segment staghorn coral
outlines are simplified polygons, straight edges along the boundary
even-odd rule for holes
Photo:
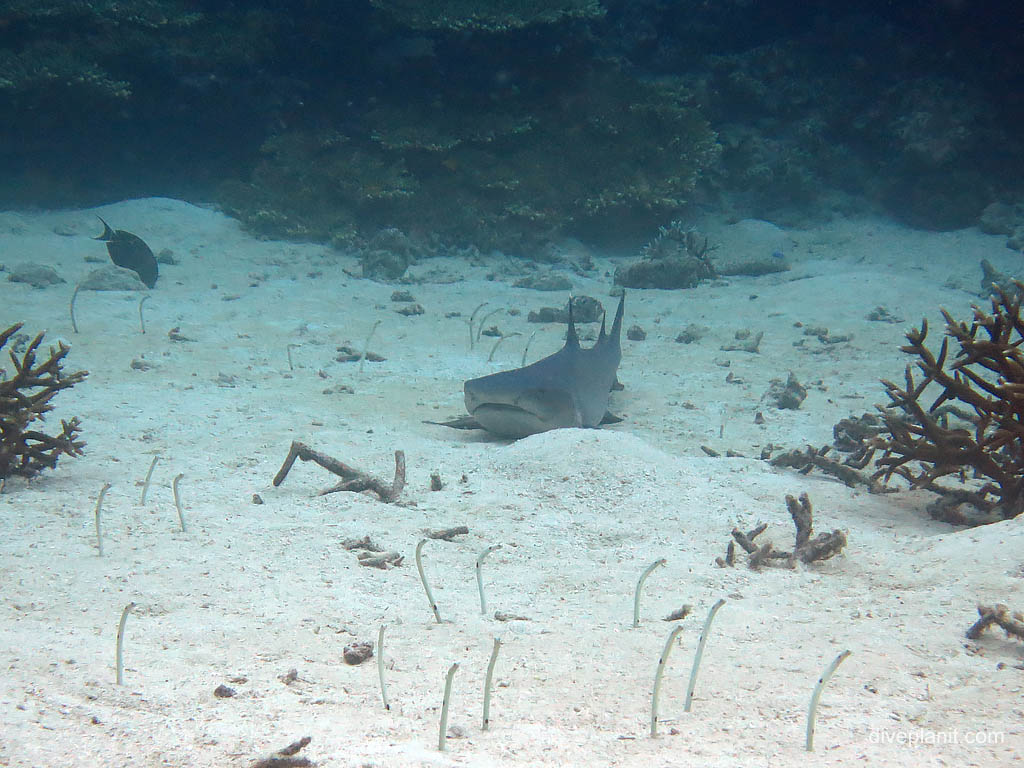
[[[51,436],[30,427],[53,409],[52,398],[60,391],[74,386],[88,375],[85,370],[66,375],[61,372],[61,365],[70,348],[60,342],[56,350],[50,349],[49,357],[37,363],[36,353],[45,334],[39,333],[19,356],[13,350],[9,353],[15,370],[10,376],[4,369],[0,369],[0,481],[12,476],[30,477],[47,468],[54,468],[61,455],[79,456],[85,443],[78,439],[79,419],[61,420],[62,429],[58,434]],[[23,325],[19,322],[0,333],[0,350],[14,338]]]
[[[874,477],[889,481],[894,474],[908,480],[914,488],[925,488],[943,497],[928,508],[931,516],[951,523],[970,525],[1017,517],[1024,509],[1024,353],[1019,349],[1024,340],[1024,320],[1020,316],[1022,283],[1015,282],[1016,292],[1007,292],[997,286],[991,300],[991,315],[975,305],[972,323],[957,321],[945,309],[946,333],[937,356],[926,346],[927,322],[907,333],[908,344],[900,350],[918,358],[916,367],[922,376],[918,380],[908,364],[903,385],[883,380],[891,403],[882,411],[887,432],[873,439],[871,448],[882,451]],[[927,389],[941,389],[929,407],[920,402]],[[950,340],[960,347],[952,361],[947,365]],[[960,487],[956,489],[938,481],[949,477],[958,479]]]

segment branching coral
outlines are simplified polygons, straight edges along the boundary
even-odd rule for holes
[[[30,477],[47,468],[53,468],[61,455],[79,456],[85,443],[78,439],[79,421],[76,417],[68,421],[62,420],[60,433],[52,436],[30,428],[35,421],[44,419],[45,414],[53,409],[52,398],[60,391],[74,386],[88,375],[85,370],[66,375],[61,372],[62,361],[71,349],[61,342],[56,350],[51,347],[48,358],[37,363],[36,353],[45,334],[39,333],[28,345],[20,357],[12,350],[10,356],[14,366],[14,373],[9,377],[4,369],[0,369],[0,480],[13,476]],[[0,349],[4,348],[23,326],[19,322],[0,333]]]
[[[875,477],[888,481],[894,474],[907,479],[913,487],[940,493],[943,498],[928,509],[934,518],[958,524],[974,524],[1012,518],[1024,511],[1024,355],[1020,348],[1024,340],[1024,319],[1020,317],[1022,283],[1015,282],[1017,292],[1009,293],[997,287],[991,302],[991,315],[976,306],[972,323],[958,322],[945,310],[946,334],[937,356],[925,344],[928,331],[927,322],[907,333],[908,344],[900,349],[919,358],[915,366],[923,376],[916,380],[912,366],[907,366],[903,386],[884,380],[891,403],[883,412],[887,433],[874,439],[874,447],[882,451]],[[934,384],[942,389],[929,408],[920,403],[921,396]],[[958,478],[962,488],[951,488],[937,481],[950,476]],[[949,340],[959,345],[959,351],[947,368]]]

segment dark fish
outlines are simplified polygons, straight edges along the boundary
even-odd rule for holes
[[[135,271],[143,283],[150,288],[154,288],[158,277],[158,266],[155,256],[147,244],[139,237],[129,232],[122,230],[114,230],[99,216],[104,228],[103,234],[92,239],[106,241],[108,252],[114,265]]]

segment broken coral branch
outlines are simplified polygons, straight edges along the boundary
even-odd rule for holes
[[[888,490],[873,477],[863,474],[859,471],[867,462],[860,453],[842,461],[827,456],[833,446],[824,446],[817,450],[811,445],[804,450],[795,449],[770,459],[770,465],[777,467],[787,467],[795,469],[801,474],[809,474],[813,469],[817,469],[838,479],[849,487],[866,486],[871,493],[884,493]]]
[[[305,736],[272,754],[251,764],[250,768],[305,768],[316,765],[313,761],[298,754],[311,742],[311,737]]]
[[[276,488],[282,484],[296,460],[312,461],[332,473],[341,477],[342,481],[335,485],[322,491],[317,495],[324,495],[340,491],[359,492],[373,492],[382,502],[389,503],[396,501],[404,488],[406,477],[405,453],[401,450],[395,451],[395,472],[393,480],[389,483],[367,474],[312,448],[298,441],[293,441],[283,465],[273,480],[273,484]]]

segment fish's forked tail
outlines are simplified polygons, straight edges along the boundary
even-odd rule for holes
[[[115,233],[102,217],[97,216],[103,225],[104,226],[104,230],[102,234],[91,239],[101,241],[109,241],[115,238]]]

